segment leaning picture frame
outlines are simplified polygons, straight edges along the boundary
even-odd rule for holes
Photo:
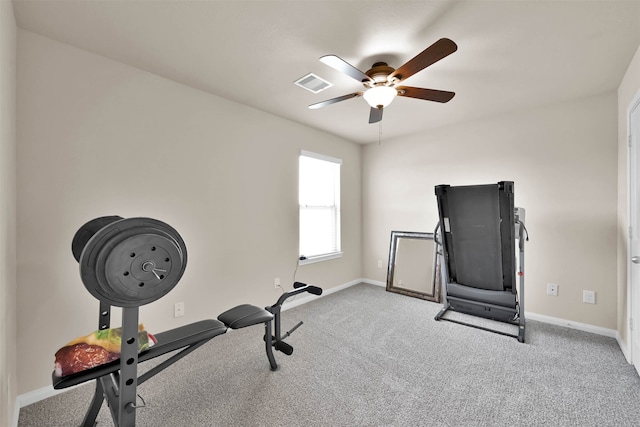
[[[439,258],[437,254],[437,247],[433,233],[422,232],[392,231],[391,234],[386,291],[440,303],[441,283],[439,272]]]

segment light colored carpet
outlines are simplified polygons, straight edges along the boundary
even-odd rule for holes
[[[149,407],[137,410],[137,426],[542,426],[640,426],[640,379],[632,366],[627,363],[614,339],[528,320],[526,342],[522,344],[515,339],[444,321],[433,321],[442,305],[391,293],[380,287],[361,284],[283,312],[283,332],[301,320],[305,323],[287,341],[296,349],[291,357],[275,352],[281,370],[271,373],[263,347],[263,326],[254,326],[220,336],[137,388]],[[80,424],[93,392],[93,385],[89,384],[26,407],[20,411],[19,426],[74,426]],[[108,409],[104,404],[98,419],[101,426],[113,425]]]

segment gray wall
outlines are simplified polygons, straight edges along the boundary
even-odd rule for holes
[[[99,216],[116,214],[124,217],[147,216],[163,220],[177,229],[187,243],[189,262],[184,278],[169,295],[141,309],[141,319],[152,333],[204,318],[214,318],[221,312],[242,302],[263,306],[275,302],[281,291],[274,289],[274,277],[280,277],[282,284],[291,287],[298,254],[298,215],[297,172],[299,151],[304,149],[342,159],[342,242],[343,258],[299,267],[296,278],[328,289],[361,278],[360,146],[186,86],[20,29],[18,36],[18,217],[18,281],[18,352],[21,356],[19,393],[49,385],[54,352],[74,337],[87,334],[96,328],[97,302],[83,287],[70,249],[71,237],[84,222]],[[185,301],[186,316],[173,319],[173,304]]]
[[[441,128],[421,135],[365,146],[363,153],[363,276],[383,281],[387,270],[377,268],[377,260],[386,260],[391,230],[432,232],[438,220],[434,186],[439,184],[462,185],[491,183],[503,180],[515,181],[516,206],[525,207],[530,240],[526,246],[526,311],[610,329],[616,329],[616,238],[617,134],[616,93],[611,93],[479,121]],[[582,304],[583,289],[596,291],[596,305]],[[546,296],[546,283],[559,284],[559,296]]]
[[[17,32],[12,3],[7,1],[0,1],[0,206],[0,425],[12,425],[17,390],[16,331],[17,326],[16,303],[16,132],[16,40]]]

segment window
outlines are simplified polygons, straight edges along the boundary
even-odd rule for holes
[[[341,160],[305,151],[302,151],[299,160],[299,245],[300,257],[305,257],[308,262],[317,261],[339,257],[341,255],[340,232],[340,172]]]

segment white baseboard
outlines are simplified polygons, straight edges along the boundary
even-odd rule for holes
[[[628,361],[629,359],[627,356],[626,345],[623,345],[617,330],[606,328],[578,322],[571,321],[554,317],[529,312],[525,312],[525,318],[542,322],[570,328],[593,333],[609,337],[616,338],[621,349]],[[386,287],[386,282],[384,282],[363,278],[361,282],[378,286]]]
[[[359,280],[361,283],[365,283],[386,288],[386,282],[378,281],[371,279],[365,279],[367,278]]]
[[[618,332],[616,330],[616,337],[615,337],[622,352],[626,360],[629,364],[632,364],[631,357],[631,353],[629,350],[627,343],[622,340],[622,338]]]
[[[53,386],[49,385],[33,391],[17,396],[16,405],[19,408],[21,408],[53,396],[63,393],[79,386],[79,385],[70,387],[63,390],[55,390]]]
[[[322,295],[318,296],[314,295],[306,295],[303,297],[295,299],[289,302],[285,302],[282,306],[281,311],[285,311],[292,308],[296,307],[314,300],[348,288],[357,284],[365,282],[365,279],[357,279],[338,286],[324,290],[323,291]]]
[[[615,338],[622,353],[627,363],[631,364],[630,353],[627,343],[622,340],[622,338],[617,330],[567,320],[528,312],[525,313],[526,318],[547,323],[566,327],[578,330],[589,332],[608,337]]]
[[[62,390],[55,390],[51,385],[32,391],[17,396],[16,400],[12,427],[18,427],[20,409],[24,407],[48,398],[71,390],[80,386],[80,385],[73,386]]]
[[[626,343],[623,342],[617,330],[587,324],[535,313],[525,312],[525,318],[542,322],[566,327],[609,337],[616,339],[621,350],[627,361],[630,363],[629,352]],[[379,286],[386,287],[386,282],[384,282],[363,278],[361,282]]]
[[[546,323],[567,327],[573,329],[579,330],[609,337],[616,338],[617,330],[592,325],[568,320],[534,313],[529,312],[525,312],[525,318],[527,319],[539,321]]]
[[[50,385],[45,387],[17,396],[15,404],[14,417],[12,426],[17,427],[18,425],[20,408],[21,408],[56,395],[69,391],[80,386],[80,385],[73,386],[62,390],[56,390]]]
[[[626,349],[626,345],[623,345],[621,338],[616,330],[568,320],[529,312],[525,312],[525,318],[542,322],[566,327],[609,337],[616,338],[621,349],[627,360],[629,360]],[[378,286],[386,287],[386,282],[376,281],[377,280],[362,278],[361,282]]]

